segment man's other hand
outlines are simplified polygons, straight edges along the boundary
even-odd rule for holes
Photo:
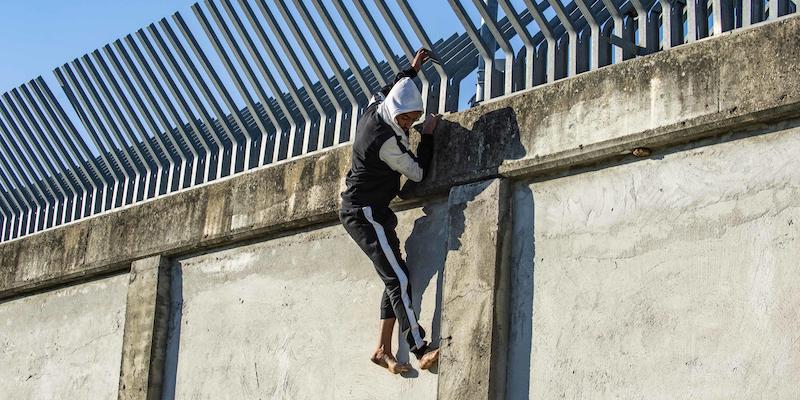
[[[438,122],[439,116],[435,114],[431,113],[427,115],[422,128],[422,134],[432,135],[434,132]]]
[[[424,48],[422,48],[417,51],[413,60],[411,64],[415,71],[419,72],[421,68],[425,61],[429,60],[431,56],[431,52]]]

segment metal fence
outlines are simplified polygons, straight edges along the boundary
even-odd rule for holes
[[[358,116],[370,95],[408,65],[417,47],[431,48],[441,64],[427,63],[418,78],[428,112],[456,112],[468,96],[470,105],[630,59],[796,12],[796,4],[786,0],[575,0],[568,3],[557,0],[457,0],[425,1],[425,7],[448,7],[463,29],[433,42],[409,1],[319,0],[209,0],[191,7],[191,17],[177,13],[56,68],[52,73],[64,94],[57,94],[42,76],[0,95],[0,241],[6,241],[262,166],[297,157],[350,141]],[[476,91],[462,90],[464,80],[478,70]]]

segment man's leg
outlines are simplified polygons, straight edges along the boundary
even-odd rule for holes
[[[395,215],[388,209],[377,209],[374,213],[372,207],[365,207],[359,210],[343,210],[340,214],[340,218],[347,231],[373,262],[376,270],[386,286],[386,292],[395,315],[400,323],[400,329],[411,350],[420,361],[421,367],[425,368],[430,366],[438,357],[438,353],[428,351],[427,343],[423,340],[425,335],[424,331],[419,325],[411,303],[411,297],[407,267],[400,261],[399,241],[394,230],[396,223]]]

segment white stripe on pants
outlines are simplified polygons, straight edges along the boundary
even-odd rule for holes
[[[364,207],[362,210],[366,218],[373,226],[376,232],[382,251],[392,267],[395,274],[400,282],[401,292],[401,297],[409,324],[415,341],[415,347],[410,350],[420,349],[424,346],[424,342],[420,336],[418,322],[414,312],[411,306],[411,301],[408,296],[408,278],[400,266],[388,242],[384,229],[378,222],[374,220],[371,207]]]

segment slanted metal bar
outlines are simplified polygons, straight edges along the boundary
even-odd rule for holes
[[[6,149],[2,138],[0,138],[0,166],[4,167],[0,169],[0,178],[9,190],[9,197],[16,206],[19,213],[19,217],[16,221],[16,230],[12,222],[12,230],[9,236],[18,237],[22,235],[23,219],[27,227],[25,233],[27,235],[30,224],[31,214],[35,208],[24,194],[25,191],[30,192],[29,188],[21,185],[17,176],[18,172],[15,165],[8,162],[9,158],[5,155]],[[7,170],[11,179],[6,174]],[[10,189],[14,186],[14,190]]]
[[[205,150],[205,164],[203,182],[208,182],[210,178],[211,159],[214,154],[214,149],[218,150],[216,173],[217,179],[221,175],[224,147],[218,136],[213,131],[214,127],[204,120],[208,131],[208,136],[204,134],[202,127],[198,123],[197,118],[186,100],[188,96],[193,103],[200,103],[197,97],[182,70],[177,66],[177,62],[171,52],[167,50],[163,39],[159,40],[160,36],[155,39],[162,53],[167,59],[167,63],[177,77],[181,85],[189,93],[187,97],[183,95],[147,36],[142,29],[137,32],[137,37],[144,47],[151,61],[155,63],[159,75],[187,120],[199,142]],[[164,90],[160,89],[156,91],[161,98],[162,104],[166,106],[171,114],[176,111],[172,105],[172,101],[165,97]],[[139,49],[129,36],[126,42],[138,59],[141,55]],[[153,86],[161,89],[161,85],[155,77],[148,74]],[[183,125],[181,118],[177,115],[172,115],[178,127]],[[155,25],[151,24],[148,28],[152,34],[157,33]],[[140,66],[145,67],[146,62],[142,57],[139,61]],[[202,109],[198,109],[198,113],[203,113]]]
[[[92,110],[90,114],[94,116],[97,129],[108,146],[109,150],[116,156],[121,168],[132,171],[134,176],[133,187],[132,201],[126,204],[136,204],[141,173],[141,171],[138,164],[128,149],[125,141],[122,137],[119,129],[114,123],[108,110],[102,102],[98,94],[96,89],[90,82],[86,72],[77,58],[72,63],[78,77],[90,96],[86,101],[86,107]],[[126,185],[123,191],[123,195],[127,203],[128,185]],[[100,118],[97,118],[97,109],[100,109]],[[92,98],[97,106],[98,107],[92,107]],[[127,162],[128,169],[126,167],[124,162]],[[118,141],[115,145],[114,138]],[[108,124],[104,126],[103,121]],[[121,154],[122,160],[119,159]]]
[[[32,165],[35,172],[32,176],[37,187],[41,188],[41,195],[47,205],[44,217],[44,228],[49,227],[48,222],[50,214],[50,207],[53,206],[53,212],[56,212],[60,204],[59,197],[59,192],[48,178],[48,168],[43,166],[41,162],[44,158],[40,157],[38,149],[33,150],[27,141],[22,131],[27,129],[27,127],[17,125],[21,122],[12,117],[3,103],[3,99],[9,101],[7,92],[0,101],[0,112],[6,119],[6,123],[18,140],[16,140],[16,145],[23,150],[26,158],[23,162],[28,165]],[[16,115],[18,112],[13,105],[9,103],[9,107]],[[13,139],[9,137],[9,143],[14,143]],[[50,174],[54,179],[54,174]]]
[[[338,48],[343,55],[345,60],[361,89],[365,99],[369,99],[374,91],[377,91],[378,88],[370,88],[365,79],[349,47],[345,42],[340,32],[336,26],[327,10],[319,0],[310,0],[322,19]],[[300,0],[294,0],[296,6],[306,8]]]
[[[574,76],[577,72],[577,45],[578,41],[577,30],[573,21],[570,16],[564,8],[559,0],[547,0],[555,12],[558,19],[566,30],[568,37],[568,47],[567,60],[568,64],[567,69],[567,76],[569,77]]]
[[[259,71],[264,78],[280,110],[283,114],[285,119],[289,122],[289,131],[287,148],[291,149],[294,138],[299,126],[305,122],[295,114],[290,112],[290,108],[283,96],[283,93],[270,69],[257,48],[254,41],[247,30],[239,15],[235,13],[229,0],[224,0],[223,3],[229,16],[233,22],[236,30],[240,37],[244,42],[249,54],[254,61]],[[280,136],[276,131],[275,141],[271,161],[275,162],[279,160],[279,153],[281,145],[283,129]],[[244,0],[239,0],[240,7],[250,7]],[[262,142],[262,153],[265,149],[265,142]],[[269,112],[268,107],[269,102],[263,105]],[[287,158],[292,156],[291,152],[287,152]],[[275,123],[278,124],[278,120],[275,116]],[[297,107],[302,107],[298,103]]]
[[[280,122],[281,118],[274,112],[270,104],[269,97],[258,79],[256,74],[244,54],[227,25],[220,22],[218,24],[223,31],[230,48],[232,48],[239,64],[245,72],[245,74],[251,86],[256,92],[257,97],[275,130],[274,135],[274,141],[273,156],[269,162],[277,161],[278,151],[280,147],[281,137],[287,133],[284,127]],[[240,18],[233,9],[233,6],[230,0],[223,0],[222,3],[230,19],[234,21],[234,25],[241,37],[246,43],[250,38],[241,36],[244,26]],[[285,118],[291,125],[291,130],[295,130],[294,119],[288,114],[288,107],[286,107],[279,91],[274,97],[281,110],[287,110],[283,111]],[[267,131],[265,130],[261,141],[258,165],[264,165],[265,161],[267,140]],[[208,1],[207,5],[212,6],[214,2]],[[257,111],[253,118],[259,117]]]
[[[414,13],[409,6],[406,0],[398,0],[398,4],[415,33],[422,46],[434,52],[433,42],[430,39]],[[443,113],[447,111],[447,97],[450,84],[447,72],[440,63],[435,63],[433,66],[439,76],[439,86],[438,113]],[[385,0],[378,0],[377,3],[384,17],[388,21],[392,21],[391,26],[395,27],[399,26],[394,18],[393,14],[389,13]],[[396,36],[406,38],[398,27],[395,33]],[[407,57],[413,57],[413,55],[407,55]],[[440,55],[434,54],[437,58]],[[411,44],[406,44],[409,48]],[[439,60],[441,63],[445,60]]]
[[[371,33],[376,40],[384,56],[395,74],[401,70],[400,66],[395,62],[395,56],[372,16],[368,11],[367,7],[363,0],[358,0],[354,3],[363,20],[365,21]],[[407,58],[410,65],[413,60],[414,53],[409,44],[395,20],[388,20],[390,27],[400,43]],[[418,72],[417,76],[422,84],[423,102],[423,109],[427,111],[429,96],[430,84],[423,67]]]
[[[19,159],[16,150],[16,144],[11,136],[12,132],[8,129],[0,117],[0,147],[5,153],[1,158],[11,162],[11,169],[16,176],[15,182],[18,187],[23,187],[26,189],[37,206],[32,208],[29,202],[29,209],[35,212],[36,217],[32,231],[38,231],[40,222],[42,207],[45,211],[44,218],[47,219],[48,211],[50,207],[49,197],[46,190],[42,184],[44,178],[40,179],[33,170],[31,164]],[[26,225],[25,236],[31,232],[31,220],[30,214]],[[24,181],[24,184],[18,183],[20,179]],[[23,149],[26,153],[28,149]],[[31,158],[27,153],[27,158]],[[38,196],[34,191],[38,192]]]
[[[31,82],[31,88],[40,101],[51,120],[57,128],[57,132],[61,133],[61,138],[77,159],[85,161],[90,167],[96,178],[91,180],[93,191],[90,215],[94,215],[97,211],[98,199],[97,194],[98,190],[97,181],[102,183],[103,193],[100,202],[100,211],[104,211],[109,187],[116,187],[117,182],[109,175],[115,173],[107,163],[108,175],[102,173],[98,162],[78,132],[72,121],[66,114],[63,108],[41,76]],[[103,154],[100,159],[106,163]],[[88,174],[84,168],[84,173]]]
[[[492,78],[494,67],[494,54],[489,52],[486,46],[483,42],[477,29],[473,24],[460,2],[456,0],[448,0],[451,7],[467,33],[473,44],[479,52],[484,61],[485,66],[484,85],[484,90],[483,99],[487,100],[491,99],[492,89]]]
[[[613,23],[613,34],[621,38],[623,35],[624,22],[622,14],[619,7],[617,5],[614,0],[602,0],[605,7],[608,11],[612,19]],[[621,48],[614,52],[613,63],[618,63],[623,61],[622,49]]]
[[[321,49],[326,61],[333,71],[335,76],[338,81],[340,86],[350,102],[351,106],[349,136],[350,140],[353,139],[356,131],[357,117],[360,113],[356,94],[351,87],[333,54],[332,50],[325,40],[320,30],[311,16],[308,10],[301,0],[294,0],[294,3],[305,25],[311,34],[317,46]],[[370,96],[365,90],[369,90],[358,70],[351,68],[351,71],[361,87],[362,93],[366,99]],[[336,137],[333,144],[338,144],[340,138]],[[284,0],[278,0],[281,4]],[[285,10],[285,3],[283,7]]]
[[[228,170],[229,175],[235,172],[239,144],[232,127],[228,121],[226,115],[213,95],[173,30],[165,18],[160,20],[159,24],[173,48],[178,54],[184,65],[203,96],[216,114],[218,120],[231,145],[230,164]],[[224,162],[225,140],[219,137],[219,133],[210,114],[198,97],[196,92],[185,78],[185,74],[181,72],[179,78],[195,108],[208,129],[209,133],[221,144],[218,162],[219,167]],[[208,71],[213,71],[206,57],[181,19],[180,15],[176,13],[173,17],[181,28],[203,67]],[[156,30],[155,25],[150,25],[150,33],[156,39],[156,43],[163,53],[169,53],[167,58],[174,71],[179,71],[181,67],[165,43],[161,34]],[[220,168],[217,173],[217,179],[223,176]],[[235,114],[238,110],[235,107],[231,112]],[[213,76],[218,78],[214,72]]]
[[[184,63],[207,102],[215,113],[232,146],[231,162],[229,174],[236,172],[237,157],[240,144],[235,132],[235,128],[228,119],[226,114],[204,80],[188,57],[188,54],[180,43],[176,35],[166,19],[161,19],[160,24],[174,48],[176,48]],[[211,79],[212,83],[217,90],[243,136],[249,138],[248,127],[243,121],[239,112],[239,107],[235,103],[207,57],[194,36],[179,13],[173,13],[173,20],[180,30],[206,73]],[[245,156],[249,163],[249,145]]]
[[[237,71],[225,48],[212,28],[208,20],[197,2],[192,7],[197,18],[207,35],[211,40],[212,45],[217,53],[229,75],[232,79],[239,93],[242,97],[256,125],[259,130],[259,134],[262,138],[262,143],[266,141],[268,130],[259,116],[257,107],[246,88],[244,83],[240,75]],[[225,23],[219,11],[214,2],[210,0],[206,0],[205,4],[209,8],[218,28],[222,31],[227,43],[227,47],[234,49],[236,56],[243,68],[248,69],[249,65],[244,61],[243,54],[238,44],[233,37],[231,32]],[[250,169],[250,156],[252,143],[255,139],[248,129],[246,132],[246,148],[244,164],[246,169]],[[258,158],[256,167],[263,165],[263,152],[261,152]]]
[[[526,53],[524,70],[525,88],[531,88],[533,85],[533,71],[534,67],[533,63],[534,59],[535,48],[533,44],[531,35],[525,26],[521,22],[518,14],[509,0],[498,0],[498,2],[515,31],[518,37],[522,40]]]
[[[318,150],[325,135],[327,124],[327,115],[316,94],[308,76],[303,66],[282,31],[269,7],[264,0],[259,0],[257,3],[271,30],[274,36],[289,59],[292,66],[300,79],[302,85],[306,88],[306,92],[311,100],[316,111],[319,116],[318,137]],[[304,102],[300,99],[299,94],[295,88],[293,82],[286,71],[284,70],[285,66],[281,63],[280,71],[283,79],[292,82],[291,85],[287,82],[291,94],[299,107],[304,106]],[[303,153],[308,152],[308,147],[309,135],[307,132],[303,139],[302,148]],[[277,55],[273,50],[268,53]],[[307,126],[311,125],[309,119]],[[286,77],[282,75],[286,72]]]
[[[342,20],[350,33],[367,62],[369,68],[372,72],[381,87],[385,86],[388,83],[377,65],[378,63],[365,41],[361,32],[355,24],[350,14],[341,0],[333,0],[334,5],[342,18]]]
[[[7,92],[4,96],[12,111],[16,116],[20,125],[28,135],[27,140],[29,140],[40,159],[49,171],[53,180],[56,184],[63,195],[61,219],[58,224],[64,224],[66,222],[68,195],[73,194],[72,200],[71,219],[74,219],[77,205],[77,197],[78,191],[67,172],[68,169],[56,150],[52,147],[50,140],[44,137],[44,128],[36,120],[31,112],[32,107],[27,106],[19,93],[18,89],[14,88],[11,92],[14,100],[9,97]],[[58,176],[60,173],[64,182],[69,188],[65,188]],[[51,136],[55,136],[52,131],[48,130]],[[57,225],[54,219],[53,224]],[[42,154],[42,149],[44,149],[44,154]],[[22,115],[20,119],[20,110]]]
[[[40,126],[44,127],[50,135],[51,141],[42,137],[41,141],[46,143],[51,142],[59,149],[57,151],[69,166],[64,165],[62,171],[66,174],[68,168],[74,176],[79,186],[81,186],[82,192],[72,185],[74,192],[73,202],[72,219],[83,218],[85,215],[86,202],[89,191],[84,181],[88,182],[96,189],[93,181],[85,169],[80,157],[73,151],[74,145],[70,142],[70,147],[65,146],[63,140],[63,134],[57,126],[57,121],[53,125],[44,114],[42,108],[46,106],[41,98],[42,106],[34,99],[27,85],[34,86],[34,80],[25,85],[20,86],[20,90],[27,100],[28,106],[33,112]],[[80,215],[76,215],[77,197],[80,191],[81,195]]]
[[[286,67],[263,27],[257,18],[255,12],[252,8],[246,1],[240,0],[242,7],[249,22],[254,29],[257,37],[265,50],[272,64],[277,70],[278,74],[283,82],[302,117],[304,122],[303,141],[303,145],[300,150],[300,154],[305,154],[307,149],[305,145],[310,133],[312,122],[311,116],[300,97],[297,88],[289,74]],[[287,153],[287,158],[292,158],[295,154],[295,146],[296,138],[290,134]]]
[[[210,167],[211,153],[210,145],[200,131],[191,132],[186,126],[181,117],[136,43],[131,35],[126,35],[125,40],[136,60],[136,65],[119,39],[113,43],[117,53],[121,57],[127,68],[132,74],[139,89],[145,96],[148,107],[141,104],[141,99],[137,100],[137,105],[142,113],[149,116],[148,109],[154,111],[165,133],[176,152],[180,152],[181,164],[180,169],[182,178],[186,171],[187,155],[171,134],[173,124],[190,153],[193,166],[188,184],[184,185],[185,180],[181,178],[176,189],[180,189],[196,184],[200,160],[197,144],[203,149],[205,155],[204,174],[201,182],[207,182]],[[148,87],[140,72],[139,68],[144,71],[145,75],[161,101],[172,121],[170,122],[152,92]],[[165,76],[163,62],[157,58],[153,61],[161,76]],[[177,88],[171,80],[164,79],[171,93],[177,93]],[[197,129],[191,114],[186,116],[193,129]],[[116,60],[110,48],[105,48],[106,53],[112,60]],[[177,102],[186,102],[181,96]],[[156,128],[152,127],[154,133],[160,131]],[[146,51],[151,52],[152,47],[148,47]],[[140,31],[141,38],[145,34]],[[151,56],[156,55],[152,51]],[[172,187],[171,181],[168,186]]]
[[[86,73],[77,59],[73,62],[81,77],[85,79],[83,84],[89,87],[95,102],[99,107],[101,114],[109,129],[120,145],[123,153],[131,166],[137,169],[136,183],[134,187],[133,203],[138,202],[138,185],[141,174],[145,173],[145,180],[143,194],[143,199],[147,199],[152,173],[152,169],[143,154],[132,128],[122,114],[112,95],[99,76],[98,72],[88,55],[81,56],[81,58],[88,71],[88,75],[92,77],[92,83],[86,77]],[[110,107],[118,117],[118,123],[115,123],[114,119],[108,109]],[[126,145],[126,137],[131,145]],[[100,94],[102,98],[98,97],[98,87]],[[130,152],[131,147],[136,155]],[[125,133],[125,138],[120,132]],[[144,167],[144,172],[140,169]]]
[[[5,171],[9,173],[17,190],[17,194],[24,204],[27,211],[24,235],[31,233],[32,212],[36,214],[36,220],[34,227],[38,226],[40,211],[39,197],[34,194],[32,188],[33,186],[27,175],[25,169],[30,166],[22,166],[16,157],[16,153],[11,150],[6,142],[6,135],[11,135],[0,118],[0,162],[4,166],[0,171]],[[22,218],[17,230],[17,237],[23,235],[22,224]],[[24,194],[26,191],[30,197],[30,199]],[[35,206],[31,203],[31,199],[37,205]]]
[[[169,168],[172,176],[172,168],[165,164],[153,147],[146,129],[130,103],[108,65],[101,56],[99,51],[95,49],[92,53],[94,61],[98,66],[105,80],[111,87],[116,97],[111,96],[107,87],[97,75],[87,55],[85,61],[92,71],[95,80],[118,119],[124,127],[130,141],[135,144],[138,150],[140,141],[148,155],[157,166],[156,173],[154,196],[158,196],[160,192],[162,174],[165,169]],[[149,164],[139,151],[139,155],[148,170],[148,178],[145,182],[149,181],[151,173]],[[121,67],[117,64],[117,72],[124,80],[128,79]],[[154,129],[154,137],[160,142],[159,131]],[[136,126],[134,131],[127,122],[125,116]],[[162,143],[160,143],[162,154],[168,154]],[[126,115],[123,115],[118,104],[122,105]],[[149,198],[149,191],[145,193],[145,198]],[[112,63],[117,62],[119,60],[112,60]]]
[[[72,103],[73,107],[78,114],[99,154],[106,165],[109,172],[115,175],[114,186],[113,188],[111,208],[117,207],[120,183],[122,183],[123,189],[121,204],[125,204],[127,197],[127,189],[130,178],[129,172],[120,161],[116,153],[111,150],[111,161],[108,154],[99,135],[93,124],[98,118],[93,108],[88,107],[86,95],[78,84],[74,75],[68,64],[65,64],[59,68],[55,68],[54,72],[60,84]]]
[[[541,34],[544,36],[547,44],[547,70],[546,74],[547,78],[547,82],[553,82],[555,79],[555,59],[557,43],[556,42],[556,36],[553,31],[553,28],[548,20],[546,19],[533,0],[524,0],[525,5],[533,17],[540,29]]]
[[[305,37],[300,30],[296,21],[289,11],[284,0],[277,0],[275,3],[292,33],[296,41],[300,46],[306,59],[311,66],[319,80],[320,84],[336,110],[336,118],[333,135],[333,145],[338,144],[340,139],[344,111],[318,59]],[[352,116],[357,115],[358,105],[348,85],[346,83],[341,86],[345,95],[350,102]],[[331,66],[335,73],[339,73],[339,68],[335,64]],[[322,148],[322,137],[319,138],[318,148]],[[356,122],[356,118],[352,118],[352,121]]]
[[[590,28],[591,42],[590,59],[589,70],[594,70],[599,68],[600,48],[600,26],[597,18],[589,4],[586,0],[574,0],[577,5],[580,12]]]
[[[125,145],[125,141],[121,139],[118,129],[111,124],[107,130],[103,124],[102,119],[107,119],[109,117],[107,109],[103,106],[97,107],[93,107],[91,98],[94,98],[96,102],[100,103],[98,94],[94,87],[89,83],[89,79],[77,59],[74,59],[73,65],[79,79],[88,90],[91,97],[87,96],[73,74],[71,70],[67,70],[80,94],[79,100],[82,100],[84,107],[90,111],[89,116],[95,124],[96,131],[111,154],[119,167],[126,175],[128,179],[122,192],[122,205],[136,203],[136,194],[139,187],[139,176],[140,172],[131,155],[127,150]],[[132,201],[128,203],[128,190],[131,179],[130,172],[134,175],[134,187]],[[112,131],[120,142],[118,149],[108,130]],[[97,115],[97,108],[101,110],[102,118]]]
[[[504,83],[503,94],[506,95],[512,93],[513,83],[513,78],[514,52],[510,43],[500,31],[494,18],[489,12],[483,0],[472,0],[483,19],[485,25],[488,29],[495,41],[501,48],[505,55]]]
[[[649,37],[648,30],[648,12],[640,0],[630,0],[630,2],[633,6],[637,14],[638,34],[638,45],[647,49],[651,49],[650,42],[653,40]]]

